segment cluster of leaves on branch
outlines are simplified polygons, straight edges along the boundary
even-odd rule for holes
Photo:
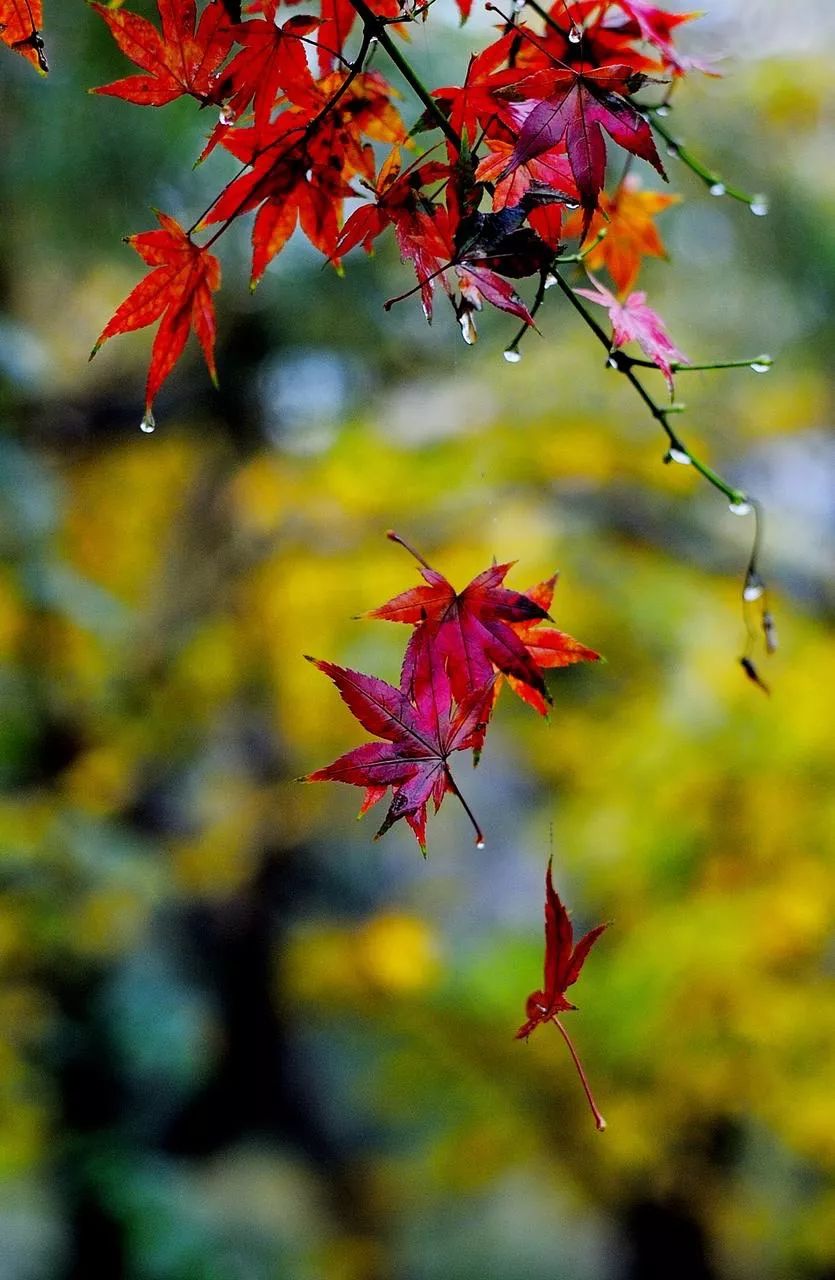
[[[472,750],[477,764],[503,680],[543,716],[551,702],[542,671],[600,659],[599,654],[547,623],[556,583],[556,575],[523,594],[503,585],[513,562],[492,565],[459,591],[395,533],[387,536],[407,548],[418,560],[424,583],[402,593],[365,616],[409,625],[413,628],[404,655],[399,689],[378,678],[310,658],[335,683],[344,701],[365,729],[384,741],[365,744],[307,777],[304,781],[338,781],[366,788],[361,814],[392,790],[392,800],[377,839],[397,821],[405,818],[425,855],[427,804],[432,800],[436,812],[448,792],[458,796],[474,826],[479,847],[484,843],[482,832],[451,774],[448,760],[454,752]]]
[[[337,270],[352,248],[370,250],[391,227],[403,260],[412,266],[418,283],[394,302],[417,292],[430,321],[438,293],[449,300],[466,342],[476,340],[476,315],[487,304],[522,321],[504,354],[514,362],[551,285],[558,289],[606,350],[608,366],[624,375],[668,438],[664,461],[688,464],[726,497],[734,513],[760,515],[755,501],[694,455],[675,428],[674,374],[687,368],[770,367],[769,356],[694,365],[675,344],[642,289],[635,289],[643,258],[665,254],[653,219],[676,198],[645,189],[632,167],[636,159],[666,180],[659,141],[716,195],[734,197],[758,214],[766,212],[765,197],[749,195],[722,180],[675,138],[665,122],[671,96],[688,72],[710,70],[677,47],[678,31],[697,14],[671,12],[642,0],[508,0],[507,10],[488,0],[499,33],[472,57],[458,85],[426,86],[403,52],[410,22],[433,22],[432,0],[320,0],[313,12],[284,12],[291,0],[157,0],[159,26],[114,1],[92,4],[137,72],[93,91],[142,106],[162,107],[185,95],[218,114],[199,159],[221,146],[242,163],[240,171],[186,230],[164,213],[156,213],[162,229],[128,237],[151,271],[120,306],[92,349],[119,333],[159,323],[149,366],[143,430],[154,430],[153,400],[195,331],[214,379],[214,297],[222,278],[212,246],[240,218],[253,213],[251,282],[254,287],[297,227]],[[41,0],[0,0],[0,35],[44,71]],[[764,688],[751,658],[758,637],[770,652],[774,635],[758,569],[759,527],[743,584],[748,638],[742,668]],[[400,91],[370,58],[381,51],[418,103],[408,124],[402,116]],[[667,383],[671,402],[658,401],[638,373],[658,368]],[[565,267],[586,273],[578,289],[565,277]],[[532,300],[518,291],[526,278],[536,282]],[[456,0],[462,23],[470,14],[471,0]],[[595,318],[597,306],[607,312],[608,329]],[[590,272],[607,271],[610,286]],[[753,621],[748,605],[761,600]],[[622,350],[634,343],[642,357]]]

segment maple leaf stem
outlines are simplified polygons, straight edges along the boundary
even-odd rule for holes
[[[759,366],[763,369],[770,367],[773,362],[771,356],[764,354],[748,358],[701,363],[671,363],[670,368],[674,373],[682,373],[700,371],[727,370],[746,368],[754,366]],[[659,368],[654,362],[640,358],[620,354],[618,359],[637,367],[651,369]]]
[[[386,29],[386,23],[380,20],[364,0],[349,0],[352,6],[363,22],[365,35],[377,41],[409,84],[427,110],[435,120],[437,125],[458,152],[462,151],[462,140],[441,109],[438,103],[394,42]]]
[[[657,114],[658,107],[633,104],[643,114],[648,117],[651,128],[667,143],[669,152],[677,158],[709,188],[722,187],[721,193],[750,207],[757,202],[757,197],[733,185],[727,184],[721,176],[709,168],[680,141]]]
[[[582,1065],[569,1034],[558,1017],[554,1015],[552,1020],[560,1032],[568,1048],[577,1071],[595,1121],[596,1127],[601,1132],[605,1130],[607,1126],[606,1121],[599,1110],[593,1097],[589,1083]]]
[[[415,550],[411,545],[393,530],[387,530],[386,537],[391,541],[400,545],[410,553],[423,567],[432,572],[434,572],[433,568],[420,553]]]
[[[454,780],[451,773],[446,766],[446,775],[448,786],[451,792],[457,796],[474,829],[476,838],[476,846],[480,849],[484,847],[485,841],[483,833],[474,814]]]

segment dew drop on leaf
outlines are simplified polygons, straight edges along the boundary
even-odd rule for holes
[[[508,348],[503,353],[504,359],[510,363],[519,363],[522,358],[521,352],[514,348]]]
[[[140,430],[146,434],[150,434],[154,432],[156,427],[156,421],[152,411],[147,410],[140,423]]]
[[[709,189],[709,193],[715,197],[723,197],[726,193],[726,187],[724,183],[720,181],[712,183]]]
[[[752,509],[752,504],[744,498],[729,504],[729,511],[733,514],[739,516],[745,516],[751,513]]]

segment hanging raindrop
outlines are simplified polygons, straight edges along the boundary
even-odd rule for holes
[[[762,355],[750,363],[751,370],[759,374],[763,374],[769,372],[772,366],[773,361],[771,355]]]
[[[568,40],[573,44],[579,44],[583,38],[583,30],[575,24],[573,22],[568,33]]]
[[[768,215],[769,211],[769,200],[767,196],[762,194],[756,194],[751,200],[749,205],[750,211],[754,216],[763,217]]]
[[[720,181],[716,181],[709,186],[709,193],[715,197],[722,197],[726,195],[726,187],[724,183]]]
[[[745,516],[751,513],[753,508],[751,502],[744,498],[740,499],[729,504],[729,511],[733,514],[739,516]]]
[[[743,590],[743,600],[750,603],[761,599],[765,591],[765,585],[758,573],[752,573],[747,576],[745,582]]]
[[[515,348],[509,348],[503,351],[504,359],[509,363],[515,364],[520,362],[522,358],[521,352]]]
[[[476,842],[476,848],[480,850],[484,849],[485,845],[485,841],[482,839],[478,839]]]
[[[675,446],[671,446],[665,456],[665,461],[673,462],[682,465],[692,465],[692,459],[687,451]]]
[[[156,427],[156,420],[151,410],[147,410],[140,423],[140,430],[146,434],[150,434],[154,432]]]
[[[670,115],[672,109],[670,105],[666,103],[661,103],[656,109],[656,115],[660,117],[665,117]]]
[[[550,273],[546,277],[544,283],[544,289],[549,289],[558,283],[556,276]]]

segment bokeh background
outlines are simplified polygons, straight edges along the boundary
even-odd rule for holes
[[[713,0],[689,47],[723,55],[724,79],[697,78],[680,93],[671,122],[730,178],[772,197],[768,219],[707,193],[686,171],[672,167],[673,188],[687,199],[662,217],[672,263],[650,263],[645,280],[675,339],[695,360],[772,352],[775,370],[682,376],[686,438],[767,507],[764,561],[783,644],[765,665],[770,699],[742,677],[739,587],[752,529],[684,467],[662,467],[663,439],[565,306],[551,296],[517,366],[500,358],[514,325],[490,317],[471,351],[443,307],[429,330],[414,299],[384,315],[381,301],[409,285],[391,245],[370,262],[356,254],[341,280],[295,240],[252,298],[246,289],[247,235],[223,243],[218,395],[193,351],[160,398],[156,434],[139,434],[148,333],[121,337],[86,365],[92,341],[142,268],[120,237],[151,226],[149,205],[191,221],[230,172],[222,156],[191,172],[207,125],[190,101],[148,112],[84,92],[125,72],[102,23],[81,4],[47,4],[48,81],[5,51],[0,92],[0,551],[0,770],[0,1280],[740,1280],[831,1280],[835,1273],[835,993],[833,986],[832,488],[835,20],[829,0]],[[293,781],[359,741],[362,733],[305,652],[396,679],[404,629],[352,618],[415,581],[414,564],[383,536],[393,526],[460,585],[496,557],[519,559],[512,581],[521,589],[560,569],[555,617],[609,662],[554,674],[550,723],[505,693],[479,770],[459,777],[489,836],[481,853],[453,800],[431,824],[428,862],[400,827],[373,844],[374,815],[354,823],[360,792]],[[610,1128],[596,1133],[562,1042],[545,1027],[525,1046],[512,1038],[541,971],[543,874],[548,855],[578,927],[615,920],[588,963],[571,1026]],[[439,3],[413,57],[451,82],[469,47]]]

